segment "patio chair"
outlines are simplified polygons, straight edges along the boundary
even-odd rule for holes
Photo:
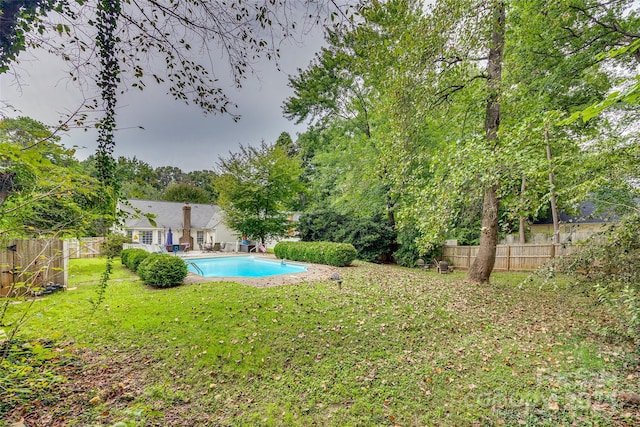
[[[260,245],[252,247],[249,251],[249,252],[253,252],[258,253],[258,251],[262,252],[264,254],[267,252],[265,247],[263,246],[265,245],[260,244]]]
[[[433,260],[436,271],[436,272],[440,274],[446,274],[452,272],[453,272],[453,267],[448,265],[450,264],[446,261],[442,260],[443,261],[437,261],[436,259]]]

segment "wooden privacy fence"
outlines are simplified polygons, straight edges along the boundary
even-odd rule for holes
[[[536,269],[552,258],[570,254],[578,250],[577,246],[562,244],[525,244],[523,245],[498,245],[496,249],[496,259],[494,270],[499,271],[528,271]],[[465,270],[469,268],[473,262],[479,250],[479,246],[455,246],[445,245],[443,248],[443,258],[454,264],[455,268]]]
[[[71,239],[65,240],[66,249],[70,259],[87,258],[93,258],[101,256],[101,249],[105,239],[102,237],[89,237],[91,238]]]
[[[65,254],[63,241],[57,239],[9,240],[1,240],[0,253],[0,296],[18,295],[30,292],[35,288],[43,288],[49,284],[59,284],[66,287],[67,283],[67,264],[68,259]]]

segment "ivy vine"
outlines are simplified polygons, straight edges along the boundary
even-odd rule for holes
[[[121,0],[101,0],[97,8],[95,25],[97,30],[96,44],[100,62],[100,70],[96,80],[100,90],[104,108],[104,117],[98,124],[98,147],[96,153],[96,157],[98,173],[103,192],[104,202],[103,219],[104,227],[103,232],[106,236],[107,225],[112,223],[116,216],[116,204],[118,199],[119,187],[115,175],[116,165],[113,155],[115,145],[114,134],[116,127],[117,88],[120,81],[120,68],[117,56],[117,39],[118,19],[121,9]],[[98,297],[94,304],[94,311],[102,303],[111,274],[113,262],[113,255],[108,255],[105,270],[101,276],[98,288]]]

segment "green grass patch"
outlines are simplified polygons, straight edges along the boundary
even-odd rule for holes
[[[432,272],[361,263],[340,270],[342,288],[330,280],[262,289],[231,283],[212,282],[159,290],[148,287],[117,265],[103,304],[92,316],[90,301],[97,287],[88,283],[98,280],[104,260],[73,260],[70,273],[79,284],[75,290],[50,296],[37,302],[24,333],[27,337],[47,337],[62,343],[74,343],[64,351],[83,351],[83,376],[100,378],[85,389],[75,414],[80,425],[94,423],[132,425],[281,425],[293,426],[398,425],[612,425],[635,420],[638,415],[616,399],[617,392],[639,390],[633,348],[624,342],[606,341],[598,334],[599,326],[610,320],[593,297],[560,283],[556,289],[540,289],[535,283],[520,285],[525,274],[495,274],[490,287],[466,283],[462,272],[440,276]],[[10,316],[18,316],[19,306],[12,306]]]
[[[106,262],[106,258],[94,258],[90,259],[76,259],[70,260],[68,273],[69,277],[69,287],[87,284],[94,284],[98,282],[105,268]],[[111,276],[111,280],[135,279],[137,276],[129,270],[122,267],[119,258],[114,258],[114,268]]]

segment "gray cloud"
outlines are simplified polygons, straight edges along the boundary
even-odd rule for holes
[[[288,74],[295,74],[298,67],[305,68],[323,41],[320,30],[307,34],[302,44],[283,44],[281,48],[282,56],[279,64],[281,71],[277,71],[275,63],[265,60],[254,65],[258,75],[249,76],[242,89],[229,88],[227,92],[232,101],[238,105],[237,112],[243,117],[236,123],[227,115],[205,115],[197,108],[172,99],[165,88],[150,83],[143,93],[134,88],[120,97],[118,113],[118,131],[116,135],[116,156],[136,157],[156,167],[166,165],[179,167],[185,171],[213,168],[219,156],[226,156],[229,151],[236,151],[239,145],[255,145],[263,141],[274,142],[282,131],[289,132],[295,138],[296,132],[304,132],[304,126],[297,126],[282,117],[281,104],[292,92],[287,86]],[[15,107],[17,111],[3,110],[4,114],[10,116],[25,115],[52,125],[78,107],[84,98],[97,94],[89,89],[81,90],[67,78],[66,63],[41,51],[34,57],[23,57],[17,67],[20,85],[9,75],[0,75],[0,100]],[[63,136],[62,142],[68,146],[78,146],[77,157],[83,159],[95,152],[97,132],[72,129]]]

